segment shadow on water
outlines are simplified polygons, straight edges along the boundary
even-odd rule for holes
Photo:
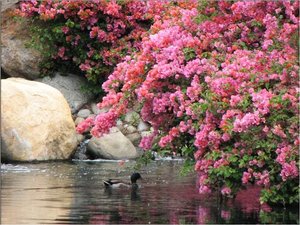
[[[152,163],[140,171],[143,177],[139,189],[105,189],[101,180],[115,177],[128,180],[133,162],[128,162],[122,167],[116,162],[77,161],[70,163],[42,163],[36,164],[2,165],[1,218],[1,223],[6,224],[12,223],[17,224],[27,223],[34,224],[59,223],[82,224],[125,224],[129,223],[140,224],[154,223],[159,224],[210,224],[237,223],[241,224],[274,223],[298,223],[298,209],[274,209],[270,212],[264,212],[260,207],[254,195],[258,192],[250,189],[248,193],[240,196],[234,201],[228,201],[218,205],[215,195],[201,196],[197,193],[195,174],[184,177],[178,175],[182,162],[171,162],[161,161]]]

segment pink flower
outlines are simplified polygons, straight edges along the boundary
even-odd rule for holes
[[[277,156],[276,160],[279,164],[283,165],[286,161],[286,159],[290,157],[292,155],[291,146],[285,146],[281,148],[278,148],[276,151],[276,152],[278,156]]]
[[[242,97],[239,95],[232,95],[230,101],[230,106],[235,107],[242,101]]]
[[[214,163],[213,167],[216,168],[218,168],[222,166],[225,166],[229,164],[228,161],[222,158],[218,160]]]
[[[253,104],[258,110],[262,115],[269,113],[270,109],[269,110],[270,104],[270,100],[274,95],[270,92],[265,89],[262,90],[256,93],[251,93]]]
[[[90,38],[94,38],[97,37],[99,29],[99,27],[95,26],[97,27],[92,27],[89,36],[90,34]]]
[[[105,9],[105,13],[109,15],[115,16],[115,17],[119,16],[119,12],[121,8],[121,6],[120,6],[115,2],[117,1],[112,1],[114,0],[110,1],[109,1]]]
[[[267,50],[269,46],[273,44],[273,41],[271,40],[265,40],[263,43],[262,48],[265,50]]]
[[[230,188],[225,186],[225,188],[224,186],[221,190],[221,194],[224,195],[230,195],[231,193],[231,189]]]
[[[195,146],[198,147],[204,148],[207,147],[208,143],[208,135],[212,128],[208,125],[203,125],[202,129],[197,133],[196,134],[196,139],[194,143]]]
[[[238,85],[237,81],[230,77],[223,77],[215,79],[211,82],[211,89],[217,94],[223,97],[226,97],[232,95],[230,94],[236,93],[236,91],[238,88],[237,83]]]
[[[139,147],[140,147],[145,150],[147,150],[151,149],[154,137],[156,136],[154,135],[148,135],[150,136],[146,136],[142,137],[141,141],[139,145]]]
[[[280,175],[281,176],[283,181],[285,181],[289,178],[297,178],[299,173],[298,172],[298,168],[295,161],[291,161],[290,163],[285,163],[282,165],[282,169]]]
[[[87,71],[91,69],[92,68],[89,61],[87,60],[86,59],[85,63],[80,64],[79,68],[83,71]]]
[[[272,130],[273,133],[278,136],[282,138],[286,138],[287,137],[283,130],[282,129],[281,125],[279,123],[277,126],[276,124]]]
[[[63,58],[65,53],[65,49],[66,51],[65,47],[61,47],[58,49],[58,53],[57,53],[60,58]]]
[[[159,146],[162,147],[162,148],[167,146],[167,144],[168,144],[174,139],[169,135],[165,135],[167,136],[162,137],[159,142]]]
[[[268,133],[270,129],[269,130],[268,126],[264,126],[263,131],[263,132]]]
[[[76,130],[77,132],[81,134],[82,133],[86,132],[94,123],[94,118],[90,117],[91,118],[88,118],[79,124],[77,125]]]
[[[187,96],[193,101],[199,100],[198,99],[199,95],[201,92],[201,87],[198,76],[194,76],[193,80],[192,81],[191,86],[187,88]]]
[[[198,150],[194,153],[194,157],[196,160],[200,159],[200,157],[204,154],[205,150],[204,149],[200,149]]]
[[[97,115],[95,119],[95,124],[91,131],[92,135],[98,137],[102,136],[104,134],[109,132],[110,128],[112,128],[116,123],[117,114],[113,111],[111,110],[107,112]]]
[[[199,194],[207,194],[211,193],[211,189],[206,185],[201,185],[199,188]]]
[[[70,31],[68,30],[70,30],[69,27],[65,26],[64,25],[61,29],[65,35],[66,34]]]
[[[264,185],[265,187],[269,187],[270,183],[269,172],[265,170],[264,169],[263,173],[258,173],[256,177],[257,181],[256,184],[259,185]]]
[[[240,119],[237,118],[234,122],[233,127],[234,125],[233,131],[238,132],[242,132],[246,130],[252,126],[257,125],[259,125],[261,120],[257,112],[253,113],[247,113]]]
[[[247,172],[243,172],[242,182],[243,184],[247,184],[251,178],[252,177],[251,173]]]
[[[221,218],[226,219],[224,220],[229,220],[231,217],[231,212],[228,210],[221,210]]]
[[[231,137],[230,134],[226,133],[225,132],[222,136],[222,140],[225,142],[229,141]]]

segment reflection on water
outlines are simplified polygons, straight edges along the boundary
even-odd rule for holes
[[[246,196],[238,196],[236,200],[218,204],[215,196],[201,196],[197,193],[195,174],[183,178],[178,175],[182,162],[154,162],[140,171],[144,180],[138,183],[142,186],[138,190],[126,189],[120,189],[106,190],[101,180],[113,177],[130,180],[132,162],[126,162],[124,166],[120,166],[117,162],[96,162],[90,161],[82,162],[78,161],[65,163],[60,162],[32,164],[10,165],[1,165],[2,172],[1,211],[1,224],[12,223],[16,224],[27,223],[33,224],[60,223],[108,224],[125,223],[146,224],[150,223],[169,224],[189,223],[193,224],[214,223],[220,224],[225,223],[298,223],[298,209],[274,209],[270,212],[263,211],[259,206],[257,200],[253,201],[256,192],[250,189]]]

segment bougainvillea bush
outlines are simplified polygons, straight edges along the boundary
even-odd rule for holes
[[[116,124],[116,120],[134,106],[138,109],[143,119],[154,127],[152,135],[143,138],[140,145],[145,151],[152,149],[176,152],[195,160],[195,169],[198,173],[199,193],[208,193],[216,189],[226,196],[233,196],[241,188],[254,183],[262,187],[260,202],[278,203],[284,205],[299,202],[299,126],[298,122],[299,108],[298,57],[299,1],[278,1],[154,1],[108,1],[102,0],[84,1],[61,0],[63,1],[26,1],[21,4],[20,15],[38,20],[49,28],[47,33],[42,30],[41,40],[51,41],[55,47],[48,49],[55,62],[69,62],[81,69],[92,80],[97,80],[104,76],[116,65],[113,71],[102,86],[107,93],[98,107],[110,107],[109,112],[98,115],[95,119],[89,118],[77,127],[78,132],[83,132],[91,128],[92,135],[101,136]]]
[[[217,188],[224,196],[233,196],[240,188],[254,183],[262,187],[260,202],[286,204],[298,203],[299,181],[299,155],[298,151],[299,141],[298,107],[299,91],[298,75],[299,65],[297,54],[298,50],[299,8],[299,1],[193,1],[189,1],[189,8],[183,9],[179,4],[170,6],[161,18],[156,19],[147,36],[143,37],[140,51],[125,57],[124,61],[118,64],[102,88],[108,93],[98,107],[111,107],[109,112],[99,115],[94,120],[88,119],[77,127],[78,132],[82,132],[92,127],[91,133],[96,136],[100,136],[116,124],[116,120],[135,104],[139,104],[141,117],[153,126],[154,130],[153,134],[142,139],[140,146],[146,150],[158,148],[177,152],[195,158],[195,169],[199,175],[199,193],[208,193]]]
[[[167,5],[168,1],[160,1],[156,0],[146,1],[132,0],[128,1],[84,0],[43,0],[41,1],[33,0],[21,1],[19,9],[15,11],[18,16],[29,18],[32,22],[32,33],[33,39],[31,45],[41,51],[45,58],[41,66],[42,70],[42,74],[51,74],[51,71],[57,69],[69,72],[73,70],[86,76],[91,84],[96,84],[97,89],[100,90],[99,86],[107,77],[114,67],[125,55],[130,54],[140,48],[140,42],[143,35],[149,28],[155,18],[159,16]]]

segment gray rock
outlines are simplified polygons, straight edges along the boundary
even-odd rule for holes
[[[138,125],[137,129],[139,132],[146,131],[150,129],[150,126],[148,124],[141,120]]]
[[[143,131],[140,133],[142,137],[149,136],[153,134],[153,131]]]
[[[96,157],[108,159],[134,159],[138,157],[139,155],[136,149],[129,139],[124,136],[117,127],[115,127],[110,130],[110,133],[106,134],[99,138],[93,137],[90,140],[87,147],[89,153],[94,156]]]
[[[133,111],[129,111],[125,116],[125,117],[124,121],[128,123],[129,124],[137,126],[139,124],[140,120],[140,116],[137,112]]]
[[[95,118],[97,116],[95,114],[91,114],[87,117],[90,118]]]
[[[132,133],[125,136],[132,142],[134,146],[138,146],[140,142],[142,137],[141,136],[139,133]]]
[[[1,12],[2,12],[8,9],[9,8],[16,8],[16,3],[17,3],[21,0],[3,0],[1,3]]]
[[[92,103],[91,106],[92,112],[97,115],[102,111],[98,108],[96,103]]]
[[[78,142],[79,143],[80,143],[84,140],[84,136],[81,134],[76,134],[76,135]]]
[[[36,50],[27,47],[26,45],[31,39],[31,35],[29,29],[28,30],[29,22],[25,20],[22,22],[15,22],[11,17],[11,9],[9,9],[2,13],[1,14],[2,19],[1,36],[1,67],[5,73],[11,77],[18,77],[25,78],[30,80],[39,78],[40,74],[39,68],[39,64],[42,59],[41,53]]]
[[[87,150],[87,141],[82,141],[78,147],[77,148],[75,152],[72,157],[74,159],[84,160],[88,159],[88,155],[86,154]]]
[[[123,126],[123,123],[119,118],[116,123],[117,128],[118,128],[123,134],[125,130]]]
[[[108,112],[110,108],[106,107],[107,108],[103,108],[99,109],[99,113],[97,114],[100,114]]]
[[[136,132],[137,130],[134,126],[126,124],[123,126],[122,133],[125,135],[130,134]]]
[[[123,123],[119,118],[116,123],[117,123],[117,126],[123,126]]]
[[[78,117],[77,117],[74,122],[76,126],[80,123],[84,121],[84,118]]]
[[[93,114],[97,115],[108,112],[110,108],[107,107],[103,108],[99,109],[101,108],[98,108],[96,103],[91,103],[91,109]]]
[[[91,115],[91,111],[88,109],[81,109],[77,114],[78,117],[81,117],[85,119],[89,117]]]
[[[63,76],[59,73],[56,73],[54,77],[45,77],[41,79],[36,80],[38,81],[47,84],[61,91],[70,106],[72,113],[74,113],[78,111],[83,105],[90,101],[93,96],[91,94],[83,93],[81,90],[81,86],[87,83],[86,79],[83,77],[72,74],[68,74],[67,76]]]

